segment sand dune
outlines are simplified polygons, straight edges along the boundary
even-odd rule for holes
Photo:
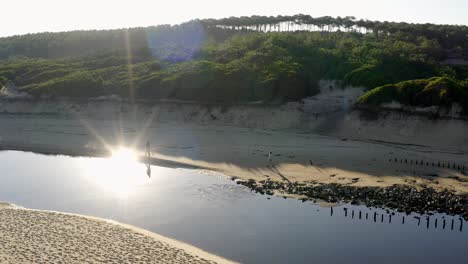
[[[234,263],[225,259],[211,254],[189,245],[143,230],[116,222],[64,213],[24,209],[2,204],[0,208],[0,236],[3,240],[0,244],[0,263],[134,263]]]

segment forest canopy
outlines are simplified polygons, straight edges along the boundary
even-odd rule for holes
[[[318,93],[318,81],[322,79],[334,79],[346,84],[363,87],[368,90],[405,81],[442,77],[460,83],[468,77],[467,66],[446,63],[455,54],[462,58],[468,55],[468,27],[451,25],[415,24],[358,20],[353,17],[338,18],[326,17],[315,18],[305,15],[289,16],[265,17],[260,16],[197,20],[174,26],[165,25],[142,28],[33,34],[0,38],[0,84],[12,83],[20,90],[35,96],[85,98],[107,95],[117,95],[123,98],[159,100],[164,99],[230,103],[259,101],[266,102],[294,101]],[[374,95],[359,103],[375,102]]]

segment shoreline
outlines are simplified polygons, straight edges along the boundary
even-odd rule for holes
[[[362,185],[354,186],[347,184],[326,183],[317,181],[305,182],[291,182],[284,178],[280,180],[275,180],[269,177],[262,180],[247,179],[225,174],[230,179],[249,188],[253,191],[262,195],[272,195],[304,201],[312,201],[331,205],[343,203],[360,204],[372,207],[386,208],[408,213],[413,212],[422,214],[427,213],[445,213],[449,215],[458,215],[468,221],[468,193],[457,193],[446,189],[438,190],[425,185],[415,186],[400,184],[394,184],[390,186],[370,186]],[[78,149],[60,151],[51,147],[23,146],[17,145],[9,151],[24,151],[48,155],[63,155],[85,157],[104,157],[109,156],[110,152],[102,150]],[[139,162],[161,167],[215,171],[223,173],[212,168],[194,165],[178,161],[154,158],[147,159],[144,155],[139,155]],[[0,150],[5,150],[9,145],[0,144]],[[453,180],[467,181],[458,177]],[[276,166],[272,166],[271,170],[277,170]],[[353,178],[354,181],[358,182],[358,178]]]
[[[43,145],[31,145],[23,144],[19,143],[11,144],[0,143],[0,151],[12,151],[29,152],[38,154],[49,155],[63,155],[73,157],[86,157],[105,158],[111,156],[111,151],[104,149],[105,148],[100,149],[94,148],[95,149],[87,148],[64,148],[50,147]],[[155,166],[170,168],[193,169],[209,169],[201,166],[197,166],[175,161],[170,160],[166,159],[152,158],[148,159],[143,155],[139,155],[137,159],[142,163],[148,163]]]
[[[418,189],[402,185],[396,185],[388,187],[365,187],[345,186],[334,184],[325,184],[321,183],[309,184],[291,183],[287,184],[268,180],[259,182],[253,181],[242,181],[240,180],[236,183],[245,186],[249,188],[253,191],[262,195],[283,195],[284,198],[296,198],[304,202],[311,201],[315,204],[322,203],[329,206],[346,204],[349,203],[353,205],[362,205],[384,209],[390,209],[405,213],[408,215],[412,213],[424,214],[443,213],[453,216],[458,216],[468,221],[468,194],[462,195],[447,191],[438,192],[432,188],[426,188]]]
[[[439,192],[447,190],[454,193],[463,195],[468,193],[468,161],[464,166],[465,152],[461,151],[438,149],[426,146],[405,144],[374,140],[364,141],[346,140],[318,135],[311,135],[306,138],[312,138],[315,154],[294,145],[275,146],[272,157],[273,163],[268,163],[268,150],[263,150],[265,146],[257,145],[242,147],[221,145],[217,146],[202,145],[195,147],[186,147],[181,144],[167,147],[158,145],[151,149],[151,159],[146,158],[142,147],[134,149],[137,153],[139,162],[162,167],[214,171],[225,175],[232,179],[261,182],[266,180],[286,183],[325,184],[336,184],[344,186],[365,187],[378,187],[383,188],[399,185],[417,188],[432,188]],[[103,158],[111,156],[111,151],[98,144],[83,147],[65,142],[59,146],[49,141],[47,145],[27,142],[0,140],[0,151],[19,151],[30,152],[47,155],[65,155],[75,157],[98,157]],[[446,165],[440,157],[446,156],[456,158],[460,162],[452,162],[450,166]],[[368,149],[377,152],[378,158],[364,152]],[[302,134],[291,134],[299,139],[305,138]],[[123,144],[116,144],[112,146],[133,147]],[[310,159],[315,155],[322,160]],[[398,154],[408,155],[401,157],[397,160]],[[361,156],[355,156],[354,150],[358,152]],[[305,196],[292,195],[299,199]],[[73,140],[75,136],[66,136]],[[410,157],[407,152],[414,152]],[[343,151],[349,151],[345,156]],[[425,164],[419,164],[423,159]]]
[[[133,226],[115,221],[96,217],[62,212],[23,208],[9,203],[0,202],[0,233],[5,239],[0,248],[0,262],[16,263],[46,261],[60,261],[68,263],[82,263],[82,260],[88,261],[92,260],[98,263],[120,263],[120,261],[136,263],[146,263],[154,257],[154,261],[166,263],[222,263],[227,264],[238,263],[207,252],[194,246]],[[101,244],[106,244],[114,248],[110,251]],[[35,236],[31,233],[46,236],[41,238]],[[42,245],[44,239],[48,245]],[[148,244],[155,246],[150,248]],[[53,239],[52,243],[48,238]]]
[[[459,134],[468,126],[468,122],[454,121],[449,127],[447,121],[429,121],[414,117],[391,116],[375,120],[360,119],[358,112],[340,112],[333,116],[324,114],[320,116],[306,115],[308,110],[313,112],[328,102],[332,102],[340,96],[322,95],[326,98],[318,98],[304,105],[304,113],[292,106],[284,106],[275,110],[236,108],[226,110],[214,108],[207,112],[196,107],[165,107],[143,108],[137,104],[135,111],[110,104],[71,105],[67,102],[49,103],[43,105],[29,104],[7,104],[0,107],[13,114],[0,114],[0,150],[28,151],[51,155],[105,157],[110,155],[110,149],[119,146],[131,148],[140,155],[139,162],[164,167],[214,171],[245,182],[276,182],[283,185],[304,184],[309,187],[320,186],[336,186],[358,190],[364,188],[378,188],[383,189],[401,186],[419,190],[430,189],[440,193],[447,191],[459,196],[468,195],[468,152],[466,144],[468,136]],[[282,188],[274,191],[275,195],[293,197],[298,199],[309,198],[304,193],[288,191],[292,188]],[[151,143],[151,159],[146,159],[143,155],[146,141]],[[40,114],[46,109],[63,115],[45,116]],[[296,124],[305,125],[311,129],[302,130]],[[20,111],[29,111],[31,115],[21,116]],[[443,142],[438,140],[443,133]]]
[[[259,181],[266,180],[306,183],[315,182],[360,187],[389,187],[396,184],[420,188],[429,187],[441,192],[446,189],[461,194],[468,194],[468,176],[464,168],[468,168],[468,137],[463,133],[468,127],[468,122],[460,120],[429,120],[416,115],[406,115],[399,112],[388,113],[376,119],[368,119],[363,111],[344,108],[343,102],[360,95],[360,89],[328,90],[330,82],[322,82],[323,92],[302,102],[289,103],[274,107],[241,105],[228,107],[222,105],[207,107],[201,105],[170,102],[162,104],[130,104],[108,101],[86,101],[74,102],[63,100],[27,101],[0,101],[0,149],[9,150],[31,151],[46,154],[59,155],[104,157],[109,155],[109,147],[126,146],[144,154],[145,142],[151,142],[151,159],[142,162],[165,167],[210,170],[218,172],[233,178]],[[422,162],[441,166],[420,166]],[[267,158],[271,151],[272,161]]]

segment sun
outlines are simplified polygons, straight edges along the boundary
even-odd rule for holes
[[[88,166],[87,177],[94,183],[98,185],[109,194],[116,197],[124,199],[128,197],[135,192],[138,187],[148,183],[148,179],[145,173],[146,169],[145,165],[138,162],[138,154],[133,150],[128,148],[120,147],[112,151],[112,155],[108,158],[100,159],[96,159]]]
[[[111,160],[116,163],[119,162],[127,163],[132,162],[136,162],[137,160],[137,154],[133,150],[126,148],[121,147],[116,150],[112,151],[112,156],[111,154],[110,160]]]

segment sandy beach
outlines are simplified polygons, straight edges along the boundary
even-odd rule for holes
[[[0,148],[6,150],[21,150],[52,154],[59,154],[93,156],[104,156],[109,154],[108,147],[131,146],[143,155],[147,139],[151,144],[152,158],[149,162],[155,165],[179,168],[205,169],[217,171],[229,176],[246,180],[253,179],[257,181],[266,179],[289,182],[322,183],[335,183],[356,186],[391,186],[395,184],[402,184],[421,188],[430,187],[440,190],[446,189],[459,193],[468,193],[468,177],[460,172],[463,166],[468,167],[468,162],[465,145],[457,142],[444,146],[436,145],[430,138],[423,142],[415,142],[410,138],[405,141],[385,141],[385,135],[375,138],[367,138],[363,136],[336,134],[324,135],[299,131],[250,128],[218,125],[185,123],[153,120],[149,123],[142,121],[132,121],[128,119],[113,120],[65,118],[58,116],[24,115],[0,115]],[[272,162],[268,161],[268,154],[271,150]]]
[[[330,89],[334,81],[322,81],[320,94],[302,101],[276,105],[206,105],[177,102],[150,102],[134,104],[119,101],[15,100],[0,100],[0,149],[32,151],[48,154],[58,154],[90,156],[105,156],[120,146],[129,147],[144,155],[146,142],[150,142],[152,157],[147,162],[155,165],[178,168],[203,169],[217,171],[234,178],[259,181],[266,180],[312,184],[317,183],[358,186],[388,187],[396,184],[422,188],[431,188],[464,194],[468,193],[468,137],[464,132],[468,127],[468,121],[449,113],[435,121],[423,114],[434,109],[420,109],[418,113],[410,114],[400,111],[381,111],[376,115],[350,108],[352,104],[362,93],[362,89],[351,87],[344,89]],[[271,162],[267,157],[271,151]]]
[[[131,226],[111,221],[96,218],[64,213],[26,209],[4,203],[0,205],[0,235],[2,239],[0,246],[0,263],[134,263],[234,263],[184,243],[171,239]]]
[[[462,133],[467,123],[463,120],[441,120],[436,122],[420,117],[392,113],[383,118],[372,120],[362,119],[357,112],[336,111],[332,108],[315,116],[296,109],[297,105],[274,108],[241,107],[230,110],[201,110],[196,106],[183,106],[189,109],[178,109],[171,105],[165,108],[141,108],[128,111],[116,104],[92,103],[76,106],[65,103],[48,102],[44,105],[33,103],[18,105],[14,102],[0,105],[0,150],[20,150],[55,155],[90,156],[109,156],[112,150],[122,146],[131,148],[141,155],[142,162],[165,167],[215,171],[246,182],[275,182],[296,188],[301,184],[327,189],[329,184],[343,187],[390,188],[395,185],[413,187],[419,190],[449,191],[453,194],[468,195],[468,178],[467,137]],[[5,238],[0,247],[0,263],[35,263],[40,262],[89,263],[230,263],[225,260],[185,244],[125,225],[92,218],[66,214],[13,208],[3,205],[0,211],[0,235]],[[272,189],[276,195],[302,198],[287,188]],[[144,158],[146,141],[150,142],[151,159]],[[193,117],[193,111],[206,111],[197,117]],[[435,140],[442,134],[448,135],[440,140]],[[421,131],[428,131],[422,137]],[[353,190],[359,195],[360,189]]]

